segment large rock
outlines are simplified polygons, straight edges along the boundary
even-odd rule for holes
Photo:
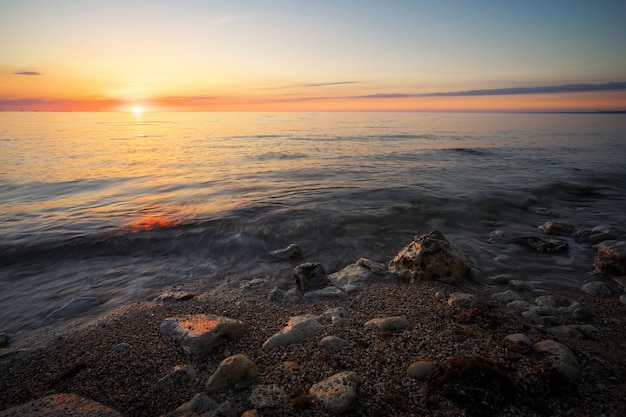
[[[626,241],[607,240],[597,245],[597,255],[595,259],[595,266],[598,271],[611,273],[626,274]]]
[[[258,375],[258,366],[244,354],[237,354],[225,358],[219,365],[217,369],[208,380],[206,384],[206,391],[211,392],[219,390],[233,384],[242,383],[247,383]]]
[[[314,385],[310,388],[309,393],[320,401],[324,406],[326,410],[334,414],[340,414],[346,411],[356,398],[359,379],[356,373],[351,371],[347,371],[338,373]]]
[[[7,417],[33,417],[31,416],[44,417],[80,416],[83,417],[122,417],[122,414],[100,403],[85,398],[75,394],[58,393],[50,395],[0,412],[0,416]]]
[[[333,285],[326,275],[324,270],[321,264],[308,262],[300,265],[294,268],[294,274],[296,285],[299,290],[305,292],[323,288]]]
[[[300,341],[314,336],[317,331],[323,327],[318,320],[319,316],[308,314],[306,315],[291,317],[288,322],[287,326],[264,342],[262,348],[268,350]]]
[[[195,359],[200,359],[210,353],[213,348],[229,340],[239,337],[246,329],[245,324],[238,320],[215,315],[210,315],[199,314],[195,315],[187,315],[180,317],[174,317],[165,319],[161,325],[160,330],[162,334],[173,337],[179,341],[185,353]]]
[[[418,237],[398,253],[388,264],[389,271],[400,277],[411,281],[428,280],[437,280],[448,283],[455,283],[461,281],[470,274],[471,266],[469,260],[459,249],[454,246],[438,231],[434,231],[429,234]]]

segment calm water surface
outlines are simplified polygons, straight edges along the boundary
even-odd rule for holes
[[[363,256],[386,262],[415,235],[438,229],[469,255],[480,274],[512,273],[521,278],[577,285],[589,278],[594,252],[591,243],[565,236],[571,248],[565,255],[537,255],[505,240],[489,240],[495,235],[541,234],[536,227],[549,219],[570,223],[582,230],[601,225],[622,232],[626,227],[626,116],[603,114],[435,114],[407,113],[147,113],[140,115],[120,113],[0,113],[0,331],[18,334],[52,323],[49,313],[78,297],[95,297],[99,302],[84,314],[98,314],[127,302],[150,299],[166,288],[200,290],[224,283],[263,276],[286,289],[292,287],[291,270],[300,261],[321,262],[329,274]],[[300,244],[306,256],[298,262],[275,262],[267,253],[292,243]]]

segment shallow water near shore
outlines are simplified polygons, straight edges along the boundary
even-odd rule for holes
[[[600,225],[622,238],[626,229],[626,116],[609,114],[441,114],[401,113],[146,113],[141,115],[118,113],[0,113],[0,331],[19,337],[37,328],[58,326],[71,317],[92,317],[126,303],[149,300],[165,290],[180,289],[199,292],[224,283],[266,277],[285,290],[293,286],[292,268],[302,261],[320,262],[329,274],[364,256],[385,263],[416,235],[439,230],[470,257],[479,278],[505,273],[550,285],[578,286],[591,278],[595,242],[572,236],[555,236],[570,244],[565,254],[538,254],[507,239],[517,235],[543,235],[536,227],[547,221],[566,222],[583,231]],[[300,260],[278,261],[268,253],[296,242],[305,253]],[[50,314],[72,300],[76,300],[74,315]]]

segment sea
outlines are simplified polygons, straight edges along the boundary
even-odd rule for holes
[[[626,229],[626,114],[441,113],[154,113],[0,112],[0,330],[16,340],[43,329],[55,329],[71,320],[90,320],[125,304],[148,301],[167,291],[202,292],[221,285],[236,285],[261,277],[284,290],[294,289],[293,268],[303,262],[319,262],[329,275],[362,257],[386,263],[416,236],[438,230],[471,259],[476,281],[502,274],[551,286],[579,286],[592,278],[596,242],[580,237],[595,227],[620,240]],[[548,237],[537,227],[551,220],[571,225],[582,233],[551,237],[567,242],[569,249],[562,253],[539,253],[514,241],[516,236]],[[303,250],[301,259],[281,260],[269,253],[295,243]]]

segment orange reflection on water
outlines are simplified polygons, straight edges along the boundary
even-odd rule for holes
[[[134,233],[141,231],[149,231],[162,228],[172,227],[177,225],[180,223],[177,219],[165,217],[151,216],[137,220],[131,224],[131,232]]]

